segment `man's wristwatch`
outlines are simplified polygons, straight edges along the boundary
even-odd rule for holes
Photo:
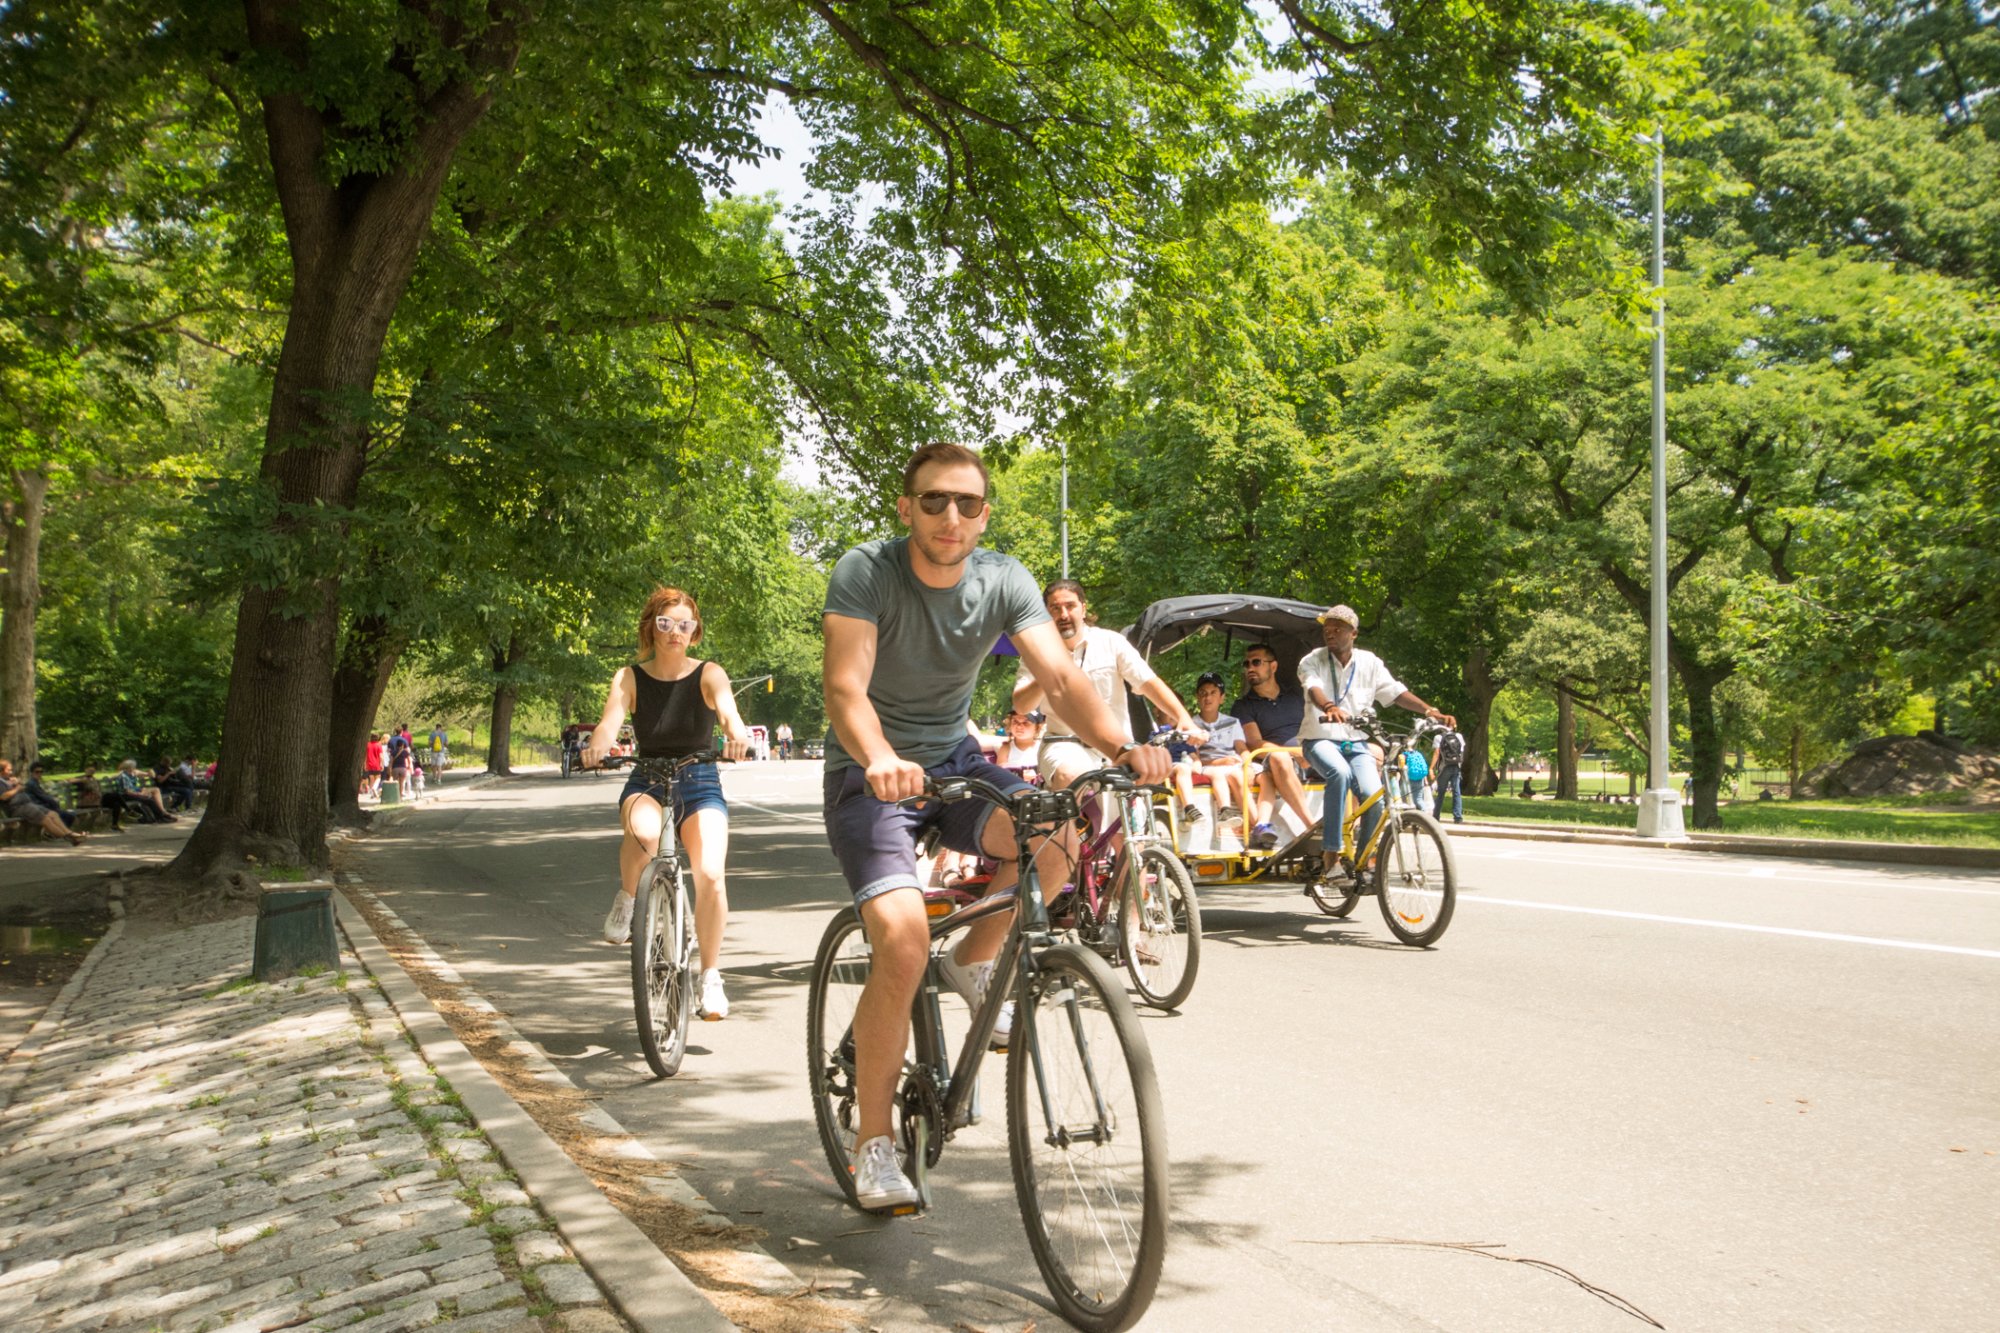
[[[1132,751],[1141,748],[1141,742],[1131,741],[1119,749],[1112,757],[1112,763],[1116,764]]]

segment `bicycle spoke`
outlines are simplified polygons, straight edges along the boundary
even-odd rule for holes
[[[1117,1328],[1145,1308],[1163,1256],[1165,1219],[1165,1146],[1149,1058],[1132,1009],[1095,956],[1073,946],[1059,946],[1041,955],[1042,972],[1016,1025],[1026,1035],[1009,1062],[1009,1125],[1017,1191],[1038,1262],[1065,1315],[1084,1328]]]

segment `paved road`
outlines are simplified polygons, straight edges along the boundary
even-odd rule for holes
[[[1182,1014],[1146,1016],[1169,1116],[1176,1221],[1164,1284],[1144,1328],[1637,1331],[1644,1315],[1672,1330],[1990,1329],[2000,1271],[2000,875],[1463,839],[1460,913],[1440,948],[1423,954],[1392,945],[1371,901],[1338,923],[1283,889],[1204,891],[1209,938],[1199,985]],[[728,1212],[769,1229],[772,1252],[825,1283],[883,1294],[880,1328],[1053,1324],[1019,1226],[997,1113],[1000,1064],[991,1064],[994,1117],[958,1139],[936,1177],[942,1204],[927,1218],[886,1224],[838,1203],[811,1125],[803,1062],[804,975],[828,914],[844,897],[818,822],[817,763],[732,770],[734,923],[725,961],[735,1016],[697,1028],[682,1076],[653,1083],[636,1049],[624,954],[595,940],[614,882],[614,779],[532,779],[494,786],[429,811],[359,851],[370,883],[604,1106]]]

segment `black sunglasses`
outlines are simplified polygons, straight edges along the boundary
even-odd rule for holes
[[[959,514],[966,519],[976,518],[987,505],[987,498],[982,495],[941,491],[927,491],[913,496],[925,514],[935,516],[944,513],[948,504],[956,504]]]

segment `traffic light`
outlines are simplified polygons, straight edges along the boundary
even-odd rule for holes
[[[766,687],[767,693],[772,693],[775,689],[775,677],[766,677]]]

